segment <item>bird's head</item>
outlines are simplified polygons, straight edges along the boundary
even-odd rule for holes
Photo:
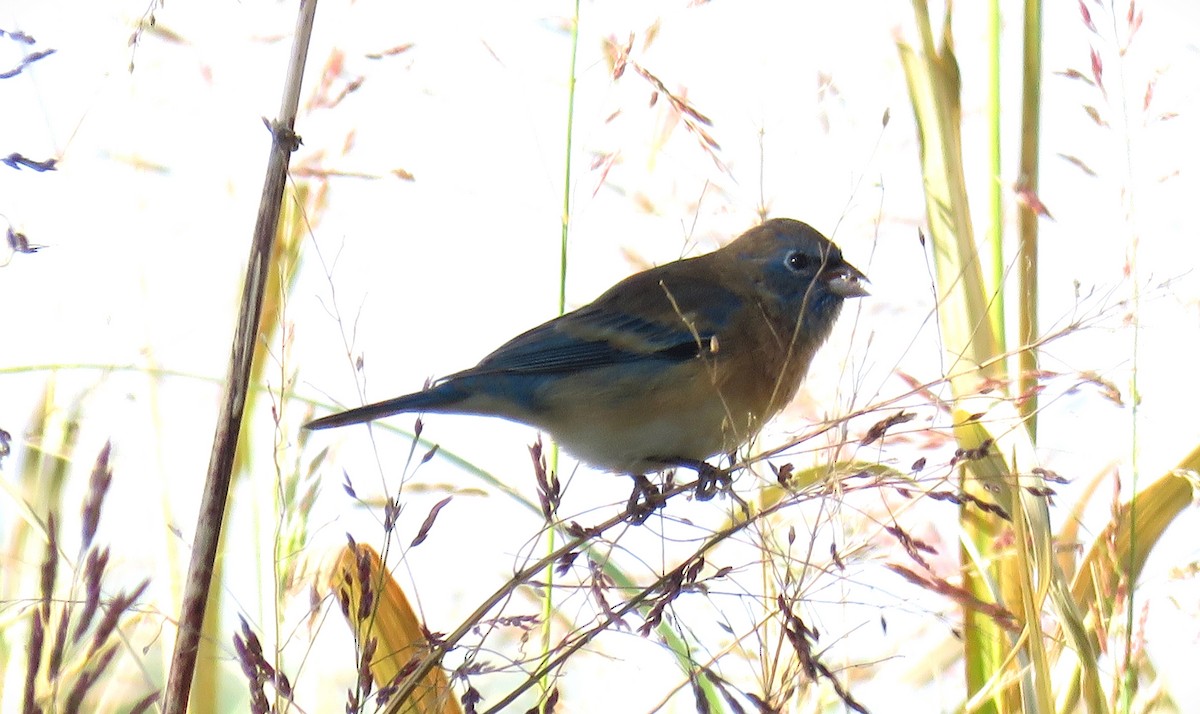
[[[755,293],[764,306],[781,318],[787,319],[794,325],[799,322],[801,332],[823,340],[833,325],[845,299],[868,295],[866,276],[843,258],[840,249],[811,226],[793,219],[772,219],[748,231],[723,249],[749,272]]]

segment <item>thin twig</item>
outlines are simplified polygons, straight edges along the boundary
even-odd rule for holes
[[[294,129],[305,62],[315,15],[316,0],[302,0],[278,118],[270,126],[272,142],[260,205],[252,241],[239,315],[217,424],[179,620],[179,628],[163,702],[164,714],[182,714],[186,711],[193,678],[205,611],[230,483],[237,439],[240,431],[250,379],[252,360],[268,277],[270,251],[277,229],[290,155],[300,145]]]

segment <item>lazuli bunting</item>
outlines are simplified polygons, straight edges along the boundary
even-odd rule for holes
[[[817,350],[828,337],[845,299],[867,295],[864,274],[844,260],[839,248],[807,224],[792,219],[773,219],[753,228],[716,252],[667,264],[627,277],[589,304],[517,336],[471,368],[446,376],[425,390],[313,420],[305,428],[320,429],[368,421],[403,412],[457,413],[496,416],[530,425],[550,434],[567,452],[596,467],[637,476],[680,464],[702,471],[711,455],[731,453],[750,439],[793,398]]]

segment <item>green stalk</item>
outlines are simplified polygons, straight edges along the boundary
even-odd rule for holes
[[[580,5],[580,0],[575,0],[571,31],[571,51],[568,81],[568,99],[566,123],[563,200],[561,222],[560,261],[560,276],[558,302],[558,311],[560,315],[565,312],[566,302],[566,281],[568,265],[568,243],[571,212],[571,199],[572,189],[571,180],[575,93],[577,79],[576,75]]]
[[[580,10],[580,0],[575,0],[571,26],[571,51],[569,64],[564,169],[563,200],[561,219],[559,292],[558,297],[558,315],[564,314],[566,309],[566,288],[568,264],[568,253],[572,187],[571,177],[574,117]],[[550,659],[552,631],[554,568],[552,562],[546,566],[544,577],[546,585],[542,606],[542,655],[541,662],[543,669]],[[551,442],[549,467],[551,476],[557,478],[559,471],[559,459],[560,451],[557,443]],[[546,530],[547,554],[553,553],[556,547],[555,528],[550,528]],[[542,678],[540,683],[543,699],[550,692],[550,679],[547,668],[547,675]]]
[[[994,295],[990,312],[993,331],[996,335],[1001,349],[1007,349],[1004,290],[1005,264],[1003,249],[1004,217],[1003,208],[1001,122],[1001,18],[999,4],[1000,0],[990,0],[988,19],[989,51],[989,89],[988,102],[990,179],[988,193],[989,199],[991,231],[989,237],[992,249],[991,262],[991,289]]]
[[[1019,438],[1024,432],[1004,425],[1020,422],[1010,403],[996,395],[984,400],[983,384],[1004,378],[997,333],[993,328],[991,290],[985,281],[970,214],[962,156],[961,119],[961,77],[954,52],[950,13],[946,14],[940,42],[935,42],[926,0],[912,0],[919,39],[917,46],[898,43],[918,127],[928,222],[938,289],[939,314],[947,362],[943,367],[955,397],[954,432],[961,448],[974,451],[987,441],[995,443],[982,458],[959,465],[963,491],[984,500],[997,502],[1008,513],[1018,513],[1014,501],[1022,495],[1012,482],[1013,474],[1027,472],[1033,462],[1032,446]],[[992,618],[972,608],[963,609],[963,648],[968,698],[980,712],[998,714],[1013,703],[1013,690],[1002,683],[1012,678],[1009,657],[1013,644],[1009,634]],[[964,505],[960,513],[964,587],[983,602],[1012,603],[1012,557],[1000,544],[1009,527],[1000,519]],[[1028,531],[1036,540],[1031,550],[1044,563],[1047,540],[1041,511],[1031,507],[1027,516],[1037,518]],[[987,416],[976,421],[970,415],[987,412]]]
[[[1039,330],[1037,311],[1038,297],[1038,213],[1028,201],[1019,206],[1018,219],[1019,243],[1017,269],[1019,292],[1019,338],[1022,349],[1018,356],[1017,394],[1021,411],[1031,438],[1036,439],[1036,418],[1038,402],[1035,391],[1038,381],[1037,353],[1032,349],[1023,349],[1036,341]],[[1038,158],[1040,127],[1041,22],[1042,10],[1040,0],[1027,0],[1025,5],[1024,26],[1022,118],[1019,184],[1032,196],[1038,195]]]

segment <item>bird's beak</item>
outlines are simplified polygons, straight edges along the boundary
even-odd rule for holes
[[[824,276],[830,290],[836,295],[843,298],[863,297],[871,295],[864,285],[870,282],[861,271],[846,262],[842,265],[827,271]]]

